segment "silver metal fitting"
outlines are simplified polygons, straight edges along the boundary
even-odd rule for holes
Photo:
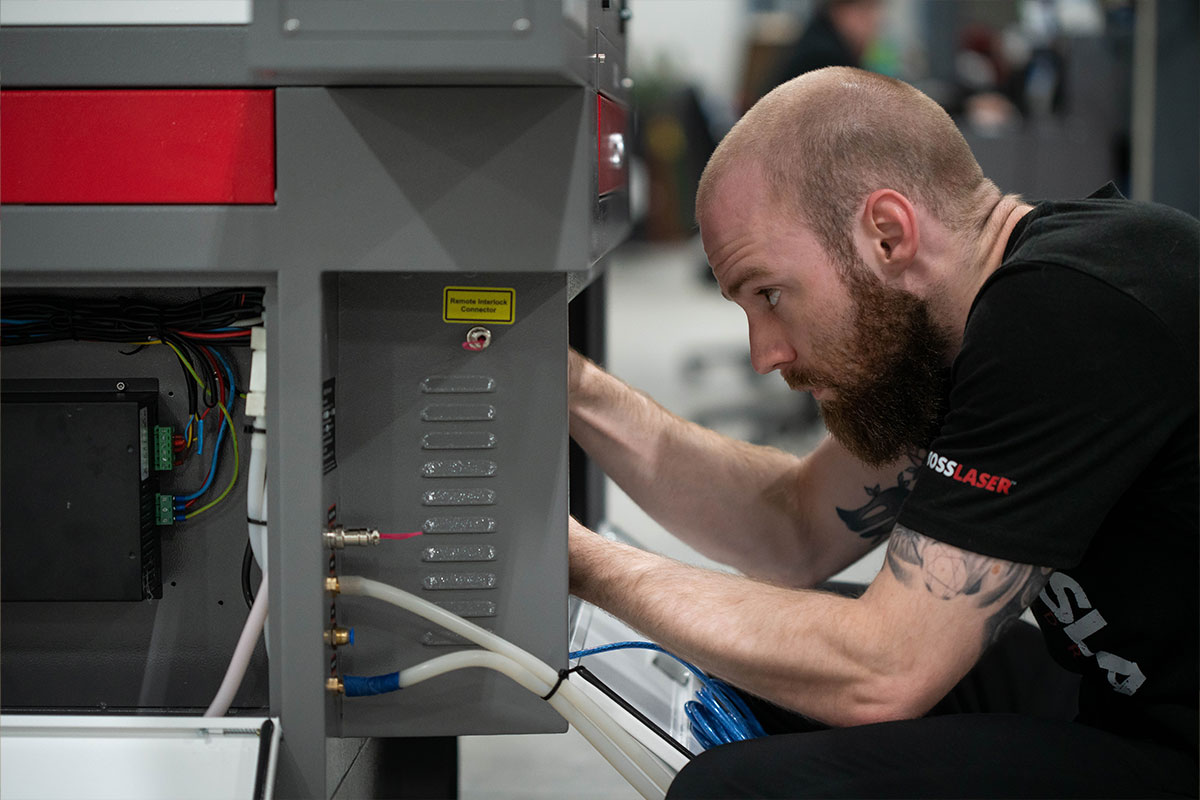
[[[475,326],[467,331],[463,348],[474,351],[478,351],[486,348],[490,345],[492,338],[492,334],[490,330],[481,326]]]
[[[380,541],[380,534],[378,530],[366,528],[357,528],[349,529],[339,526],[331,530],[323,531],[322,536],[325,546],[331,549],[343,549],[348,546],[365,546],[378,545]]]

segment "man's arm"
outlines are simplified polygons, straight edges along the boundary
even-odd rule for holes
[[[911,458],[881,470],[869,470],[828,437],[812,454],[802,459],[779,450],[736,441],[678,417],[571,350],[569,366],[571,435],[610,477],[665,528],[711,558],[739,569],[747,574],[795,586],[813,586],[858,559],[885,537],[913,480],[916,464]]]
[[[998,632],[1026,608],[1048,579],[1048,569],[978,555],[937,542],[898,525],[889,542],[886,566],[860,599],[761,583],[744,577],[698,569],[600,538],[571,520],[571,592],[601,606],[684,658],[752,693],[828,724],[847,725],[916,717],[928,711],[968,671]]]

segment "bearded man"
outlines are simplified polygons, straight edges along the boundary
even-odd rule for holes
[[[848,68],[829,68],[789,81],[759,102],[720,143],[702,179],[696,207],[705,250],[723,294],[746,312],[753,365],[816,397],[831,435],[805,458],[733,441],[682,420],[575,354],[570,354],[570,433],[624,489],[667,529],[745,576],[704,571],[604,539],[571,522],[571,590],[750,695],[828,727],[716,747],[689,763],[672,785],[671,797],[1193,796],[1197,790],[1197,384],[1197,309],[1200,224],[1182,213],[1123,200],[1110,185],[1086,200],[1029,204],[988,182],[950,118],[931,100],[902,82]],[[929,715],[1018,616],[1031,605],[1051,656],[1078,677],[1078,715],[1062,720],[1017,707],[975,705],[975,713]],[[863,486],[889,486],[905,500],[891,526],[884,568],[858,599],[812,590],[878,543],[847,528],[846,511],[862,503]]]

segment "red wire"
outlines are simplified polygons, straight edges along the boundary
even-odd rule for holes
[[[207,347],[203,346],[198,348],[205,356],[209,362],[218,385],[218,392],[220,403],[227,403],[228,387],[223,372],[215,357]],[[200,498],[194,498],[185,503],[185,509],[190,508],[197,503]],[[200,419],[204,420],[211,409],[207,409],[200,415]],[[218,424],[223,425],[225,421],[218,416]]]
[[[232,332],[210,333],[197,332],[175,331],[178,334],[186,337],[200,339],[228,339],[251,335],[249,329],[239,332]]]
[[[414,531],[416,532],[396,533],[380,533],[380,539],[399,540],[407,539],[423,535],[423,531]]]
[[[224,405],[227,401],[227,396],[228,392],[224,374],[216,359],[206,346],[198,348],[204,353],[211,366],[218,385],[219,401]]]

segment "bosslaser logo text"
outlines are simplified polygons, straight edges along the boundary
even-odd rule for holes
[[[994,493],[1008,495],[1012,487],[1016,485],[1016,481],[1002,476],[991,474],[967,467],[957,461],[948,459],[930,450],[927,459],[927,467],[937,473],[958,482],[967,484]]]

